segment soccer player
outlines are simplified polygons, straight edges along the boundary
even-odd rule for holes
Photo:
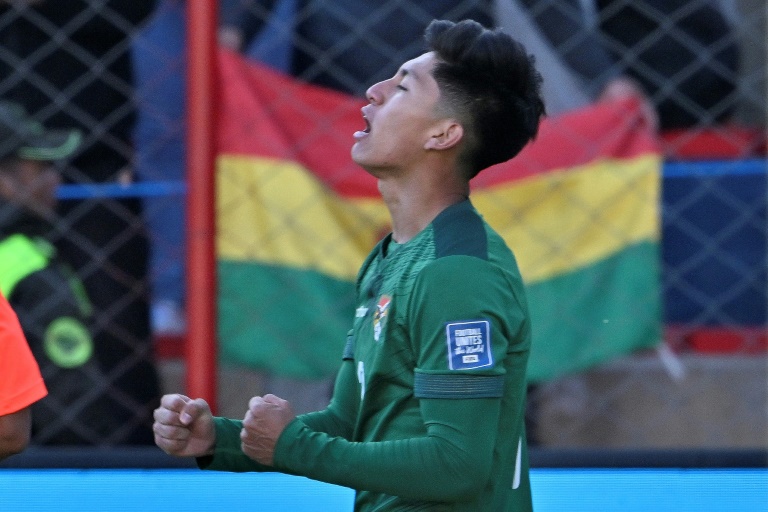
[[[377,244],[358,272],[357,306],[331,403],[325,410],[295,417],[289,403],[273,395],[251,398],[243,421],[214,417],[205,401],[176,394],[164,396],[155,412],[155,443],[169,454],[196,457],[201,469],[231,471],[282,471],[356,489],[355,510],[530,511],[531,503],[524,421],[526,385],[525,375],[531,340],[531,328],[524,286],[514,256],[499,235],[479,216],[469,199],[469,181],[481,170],[514,157],[537,133],[544,106],[540,96],[540,77],[524,48],[509,36],[469,20],[458,23],[434,20],[425,31],[428,52],[403,64],[393,77],[368,88],[368,103],[362,110],[365,128],[355,133],[351,154],[355,162],[378,179],[379,189],[391,215],[392,232]]]

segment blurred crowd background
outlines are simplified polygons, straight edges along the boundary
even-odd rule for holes
[[[766,4],[756,0],[256,0],[220,0],[218,42],[222,49],[300,81],[362,99],[368,85],[391,76],[403,61],[421,52],[422,30],[432,18],[472,19],[507,30],[526,45],[539,62],[550,120],[604,101],[631,95],[641,102],[645,118],[657,136],[662,161],[659,256],[662,336],[656,349],[627,354],[596,366],[531,384],[529,425],[532,441],[542,447],[592,447],[731,448],[763,446],[768,438],[766,399],[766,115]],[[53,386],[46,403],[60,419],[35,428],[32,443],[110,445],[151,444],[151,413],[164,391],[182,391],[185,368],[180,349],[186,336],[185,181],[186,2],[182,0],[6,0],[0,3],[0,99],[18,102],[37,122],[52,128],[78,128],[84,136],[78,150],[58,163],[61,179],[56,216],[43,233],[93,304],[87,325],[93,334],[95,371],[40,361],[46,381],[66,372],[71,380],[84,382],[89,392],[72,395],[83,386]],[[305,376],[227,360],[221,364],[219,378],[220,412],[240,417],[249,397],[269,390],[295,401],[299,412],[325,405],[333,378],[323,369]],[[12,218],[0,207],[0,238],[9,237]],[[286,285],[282,290],[295,305],[312,299]],[[90,418],[103,412],[118,421],[94,428]],[[237,326],[244,339],[259,327],[257,319]],[[338,297],[338,304],[317,304],[317,309],[346,306],[350,297]],[[552,317],[560,329],[569,330],[568,319]],[[293,105],[309,117],[313,106]],[[631,318],[634,305],[626,303],[626,315]],[[14,303],[13,289],[1,290]],[[588,148],[590,138],[574,134]]]

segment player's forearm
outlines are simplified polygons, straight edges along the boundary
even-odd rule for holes
[[[428,435],[417,438],[378,442],[352,442],[313,431],[299,420],[290,424],[279,439],[275,455],[275,466],[279,469],[334,484],[408,498],[433,501],[461,501],[471,499],[482,490],[488,479],[491,464],[494,436],[487,432],[487,425],[497,425],[499,408],[497,399],[474,399],[470,400],[428,400],[427,412],[435,418],[427,421]],[[453,418],[450,411],[464,408],[462,418]]]

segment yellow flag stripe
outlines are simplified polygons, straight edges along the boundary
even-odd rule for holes
[[[660,160],[657,154],[626,160],[603,160],[563,172],[550,173],[473,193],[473,202],[489,224],[494,227],[514,251],[523,275],[528,282],[540,281],[593,264],[641,241],[659,241],[660,225],[658,212]]]
[[[593,263],[641,240],[659,240],[658,211],[660,158],[656,155],[645,155],[627,160],[600,160],[578,168],[536,176],[472,192],[472,200],[477,208],[514,250],[525,278],[530,282],[543,280]],[[297,162],[245,156],[220,155],[217,165],[217,252],[220,259],[280,265],[312,270],[343,280],[354,279],[359,266],[377,240],[389,230],[389,217],[383,201],[376,199],[347,199],[332,193]]]

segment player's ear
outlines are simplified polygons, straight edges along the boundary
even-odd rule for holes
[[[430,138],[425,142],[424,149],[444,150],[454,147],[463,139],[463,126],[456,120],[448,118],[438,122],[430,133]]]

